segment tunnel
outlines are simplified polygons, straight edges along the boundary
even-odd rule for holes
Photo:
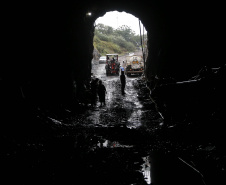
[[[218,67],[223,65],[221,44],[221,40],[223,12],[219,4],[203,3],[199,2],[193,3],[183,2],[153,1],[148,2],[140,1],[139,3],[133,2],[116,1],[112,2],[108,1],[82,2],[78,4],[72,1],[67,3],[43,3],[32,4],[27,8],[21,4],[16,4],[8,10],[8,16],[5,20],[4,30],[7,36],[5,42],[4,50],[7,58],[2,69],[1,79],[1,83],[7,86],[5,90],[11,92],[7,95],[20,99],[24,96],[32,101],[51,106],[59,102],[67,104],[74,98],[73,89],[73,83],[76,82],[78,87],[80,82],[85,79],[90,78],[91,72],[91,66],[90,62],[92,59],[94,23],[97,18],[104,15],[107,11],[111,11],[115,10],[128,12],[137,17],[141,20],[148,32],[148,47],[149,55],[147,61],[146,73],[148,79],[156,75],[163,77],[172,77],[179,81],[186,80],[196,74],[202,66],[207,65],[211,67]],[[86,16],[87,12],[91,12],[93,16]],[[16,7],[20,7],[20,12]]]
[[[165,0],[135,1],[116,0],[114,1],[82,1],[28,2],[30,3],[22,2],[4,3],[4,17],[2,23],[2,49],[3,53],[0,70],[1,102],[1,134],[4,138],[10,138],[14,135],[26,136],[32,138],[44,132],[49,135],[52,130],[44,129],[47,127],[32,122],[37,112],[37,107],[52,110],[58,110],[59,107],[65,107],[72,110],[76,104],[77,93],[84,81],[91,78],[91,61],[93,57],[93,50],[94,24],[95,20],[110,11],[124,11],[133,15],[141,20],[147,31],[148,43],[148,57],[146,61],[145,77],[148,82],[155,76],[159,78],[173,78],[176,82],[186,81],[196,75],[203,66],[207,66],[211,68],[218,68],[225,65],[224,47],[224,22],[225,12],[220,1],[211,1],[207,2],[199,1],[169,1]],[[225,91],[222,91],[217,100],[221,101]],[[222,125],[217,124],[212,127],[222,128]],[[226,102],[224,97],[221,102]],[[89,12],[91,12],[91,16],[87,16]],[[180,103],[181,99],[178,100],[174,99]]]

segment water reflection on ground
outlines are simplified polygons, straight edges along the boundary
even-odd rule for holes
[[[98,142],[97,145],[98,147],[103,148],[101,147],[112,148],[120,147],[123,148],[130,148],[134,146],[129,145],[125,145],[121,144],[117,141],[114,141],[112,142],[108,140],[106,140],[102,142]]]
[[[150,150],[162,148],[162,150],[165,148],[160,141],[152,137],[153,130],[162,122],[162,119],[153,107],[150,101],[146,101],[148,97],[144,97],[140,102],[140,91],[137,81],[137,77],[127,77],[127,81],[125,90],[126,94],[124,95],[121,94],[120,80],[119,76],[106,76],[103,64],[96,66],[96,77],[102,80],[107,90],[106,101],[106,106],[101,107],[98,101],[96,108],[88,108],[82,122],[76,122],[77,125],[81,124],[84,131],[76,140],[80,141],[76,145],[80,152],[85,165],[92,173],[93,182],[104,182],[101,184],[114,184],[143,185],[152,183],[157,185],[174,184],[192,184],[203,185],[198,174],[194,173],[194,171],[176,158],[158,154],[152,155]],[[191,179],[186,182],[184,179]],[[185,178],[181,180],[180,176]]]
[[[142,176],[132,175],[135,181],[127,184],[151,184],[150,167],[150,163],[149,159],[148,154],[140,154],[134,146],[133,144],[129,144],[124,140],[136,140],[136,133],[133,137],[130,132],[134,134],[136,132],[135,129],[142,127],[141,119],[143,112],[143,106],[138,99],[138,94],[134,87],[134,83],[135,83],[138,76],[134,75],[130,77],[126,76],[126,82],[125,95],[121,95],[120,84],[120,80],[119,76],[106,76],[105,71],[104,65],[97,65],[93,70],[94,76],[102,80],[107,89],[106,102],[106,107],[97,107],[93,110],[89,111],[90,115],[86,118],[90,121],[87,125],[91,126],[93,125],[101,129],[106,128],[111,128],[111,133],[102,133],[98,135],[98,142],[93,146],[93,150],[101,153],[102,152],[111,151],[109,158],[116,153],[118,158],[122,162],[125,167],[124,171],[128,171],[132,170],[131,173],[138,173]],[[117,155],[122,151],[122,156]],[[139,180],[139,178],[143,178],[143,181]],[[129,155],[126,158],[125,154]],[[108,138],[110,134],[112,137]],[[108,139],[103,137],[107,136]],[[116,138],[119,136],[120,134],[120,138]]]
[[[151,171],[150,156],[144,156],[146,157],[141,157],[142,161],[141,163],[135,161],[131,162],[135,164],[140,164],[140,169],[139,171],[139,167],[137,171],[141,172],[142,173],[147,184],[151,184]],[[117,141],[112,141],[114,142],[107,140],[102,140],[102,142],[98,142],[96,146],[96,150],[98,148],[112,148],[110,149],[117,148],[131,148],[134,146],[130,145],[127,145],[121,144]],[[139,152],[134,152],[137,153]]]
[[[149,156],[148,156],[141,158],[145,161],[144,162],[142,165],[142,172],[144,176],[144,178],[147,183],[147,184],[151,184],[151,166]]]

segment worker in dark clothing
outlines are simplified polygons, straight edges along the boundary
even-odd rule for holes
[[[106,89],[104,85],[103,85],[101,80],[99,81],[98,92],[99,100],[101,104],[100,106],[105,105],[106,105],[105,100]]]
[[[124,74],[124,71],[121,71],[120,79],[121,83],[121,92],[124,96],[125,93],[124,88],[125,90],[126,78]]]
[[[100,79],[95,78],[97,79],[92,79],[91,86],[91,105],[92,107],[96,106],[97,92],[98,80]]]

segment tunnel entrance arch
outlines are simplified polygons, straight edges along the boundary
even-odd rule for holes
[[[94,23],[93,51],[93,57],[91,62],[92,70],[91,74],[94,74],[95,65],[103,62],[99,60],[101,56],[103,57],[110,53],[116,53],[120,56],[127,55],[134,52],[139,53],[146,59],[148,55],[147,42],[147,32],[145,27],[140,19],[133,15],[124,11],[119,11],[115,10],[113,11],[107,11],[103,16],[97,17]],[[92,14],[90,11],[87,15],[91,16]]]

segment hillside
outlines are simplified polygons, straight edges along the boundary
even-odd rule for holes
[[[94,37],[93,42],[94,48],[98,51],[100,55],[104,55],[108,53],[117,53],[120,55],[122,55],[129,52],[134,52],[137,48],[141,47],[140,44],[140,37],[139,35],[135,35],[135,32],[129,27],[125,25],[122,26],[117,29],[113,29],[112,27],[104,25],[105,24],[98,24],[95,29]]]

